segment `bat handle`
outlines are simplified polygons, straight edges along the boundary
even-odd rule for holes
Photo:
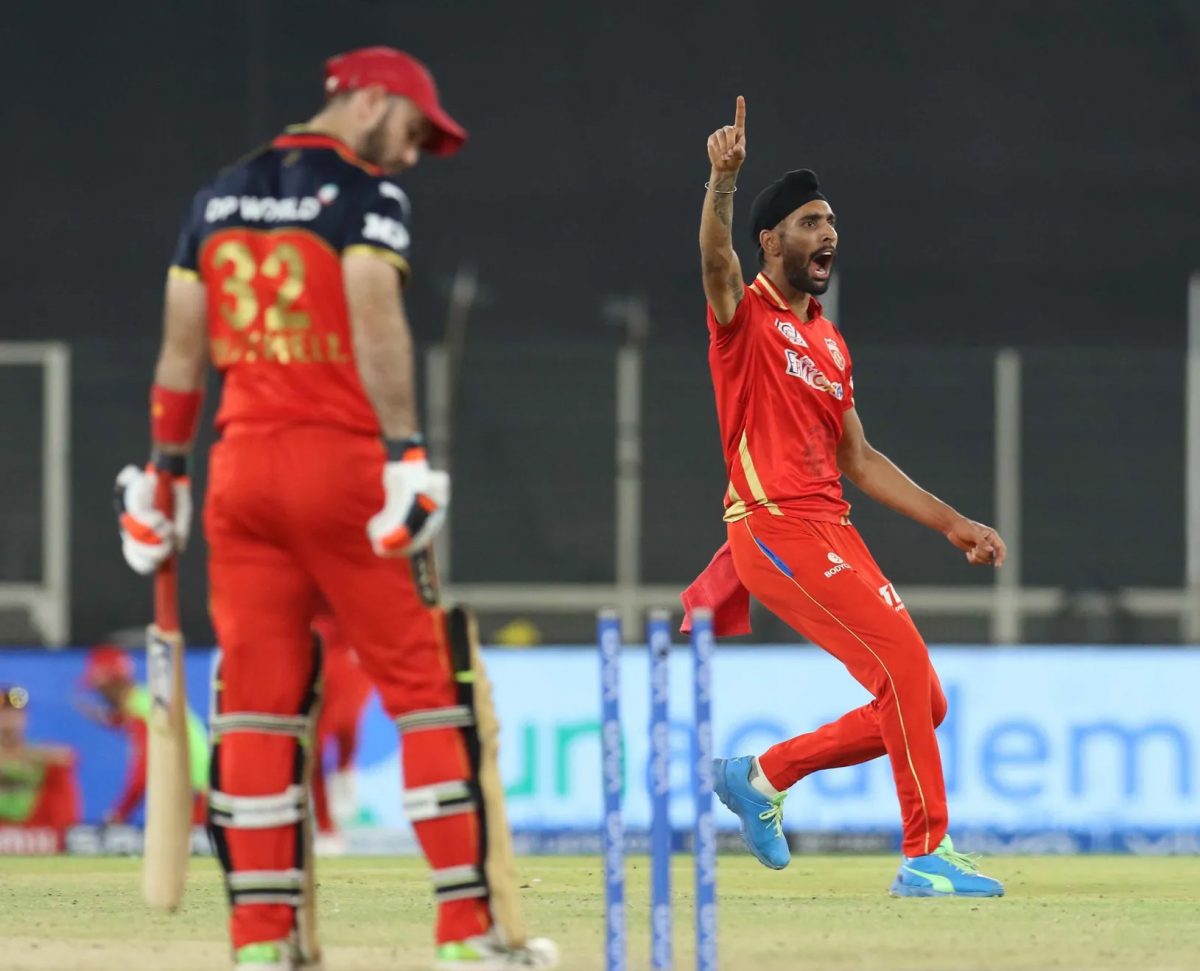
[[[426,606],[435,607],[440,604],[441,597],[440,586],[432,548],[426,548],[413,554],[410,559],[414,583],[423,602]]]
[[[159,630],[165,632],[174,632],[180,629],[178,601],[176,556],[172,555],[156,571],[154,582],[154,621]],[[155,495],[155,507],[169,519],[174,517],[174,476],[168,471],[160,467],[157,471],[157,481]]]

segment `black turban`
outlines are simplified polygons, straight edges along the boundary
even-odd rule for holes
[[[826,198],[820,190],[816,174],[808,169],[789,171],[783,177],[764,188],[755,198],[751,206],[751,230],[754,243],[758,245],[761,230],[771,230],[793,211],[814,200]]]

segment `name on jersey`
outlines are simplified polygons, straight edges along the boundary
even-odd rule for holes
[[[787,373],[802,380],[810,386],[818,390],[831,394],[839,401],[843,399],[844,391],[842,383],[830,381],[811,358],[807,355],[802,355],[790,349],[784,349],[787,357]]]
[[[242,196],[224,196],[211,199],[206,206],[205,221],[211,223],[223,221],[237,215],[245,222],[301,222],[314,220],[322,211],[322,202],[315,196],[282,198]]]
[[[308,330],[268,332],[249,330],[214,336],[210,340],[211,355],[216,366],[223,369],[239,363],[253,364],[262,363],[278,365],[307,364],[348,364],[354,362],[350,349],[342,346],[342,339],[337,333],[319,333]]]
[[[381,242],[395,250],[402,251],[406,249],[410,242],[410,234],[404,225],[397,220],[374,213],[366,213],[362,234],[364,238]]]

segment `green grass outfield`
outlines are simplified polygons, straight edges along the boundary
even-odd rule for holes
[[[769,872],[744,855],[719,858],[719,942],[722,971],[842,971],[848,969],[943,971],[1034,969],[1199,969],[1200,960],[1200,858],[1098,857],[1015,857],[990,859],[985,870],[1007,881],[1008,896],[998,900],[892,900],[885,894],[897,861],[880,857],[797,857],[784,872]],[[0,968],[10,971],[209,971],[229,967],[224,938],[225,899],[213,860],[194,861],[185,905],[175,916],[148,913],[141,903],[138,859],[0,858]],[[432,905],[422,860],[369,858],[319,861],[320,919],[328,971],[414,971],[430,967]],[[602,969],[602,890],[598,858],[537,857],[520,860],[525,905],[531,928],[560,942],[567,971]],[[627,869],[632,970],[647,967],[648,872],[645,858],[632,858]],[[690,866],[686,857],[676,860],[676,969],[691,967]]]

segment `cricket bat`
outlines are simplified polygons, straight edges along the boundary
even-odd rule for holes
[[[513,947],[523,947],[528,939],[520,900],[515,858],[498,764],[500,726],[494,709],[492,689],[483,661],[475,618],[467,607],[460,605],[449,607],[443,605],[433,553],[426,548],[411,557],[414,580],[423,601],[439,612],[446,634],[460,702],[471,709],[475,718],[475,735],[468,743],[469,756],[474,769],[483,810],[485,858],[482,862],[489,889],[492,915],[506,942]]]
[[[187,707],[183,643],[179,620],[177,564],[173,555],[157,571],[154,581],[154,620],[147,633],[147,678],[151,701],[148,729],[148,750],[143,867],[143,898],[149,907],[174,911],[182,901],[190,850],[192,794],[186,715]],[[155,504],[169,519],[173,514],[173,476],[159,468]]]
[[[456,606],[445,611],[445,621],[452,659],[462,695],[468,695],[476,720],[478,783],[484,810],[486,853],[484,868],[490,892],[490,901],[493,917],[508,944],[514,947],[523,947],[527,941],[527,932],[520,901],[515,857],[506,810],[504,788],[500,778],[498,762],[500,725],[493,704],[493,694],[479,646],[477,623],[471,612],[463,606]]]

